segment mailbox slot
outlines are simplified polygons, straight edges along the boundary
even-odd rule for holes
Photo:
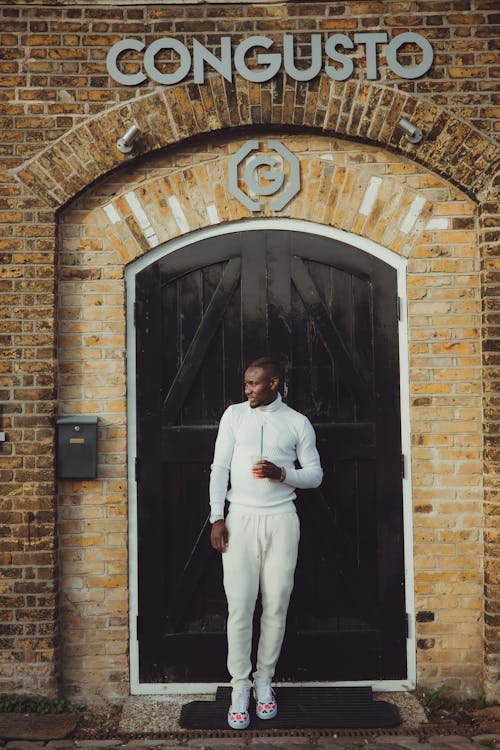
[[[60,417],[56,419],[57,429],[57,477],[63,479],[95,479],[97,475],[97,430],[98,416],[87,416],[77,415]]]

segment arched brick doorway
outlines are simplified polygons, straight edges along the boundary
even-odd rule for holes
[[[418,482],[414,492],[418,587],[416,605],[425,612],[431,612],[441,587],[451,574],[428,570],[428,561],[434,559],[427,524],[436,522],[445,536],[447,517],[434,521],[430,491],[436,499],[456,493],[453,474],[447,482],[447,449],[438,435],[432,436],[435,404],[446,404],[448,398],[458,398],[464,371],[461,357],[468,358],[466,402],[477,409],[476,384],[480,378],[479,359],[474,353],[478,309],[477,262],[468,258],[472,233],[458,237],[451,222],[473,214],[473,204],[447,184],[416,165],[380,149],[323,137],[299,136],[291,143],[284,134],[282,139],[299,153],[307,188],[284,211],[290,218],[309,219],[313,205],[316,218],[389,248],[390,254],[408,258],[411,412],[414,436],[413,459],[418,464]],[[69,414],[83,407],[73,395],[77,389],[101,416],[102,469],[98,485],[72,488],[61,496],[62,507],[77,500],[87,527],[81,542],[102,545],[109,539],[122,547],[126,540],[125,427],[124,379],[120,349],[124,340],[123,301],[123,265],[141,257],[148,263],[153,230],[159,244],[176,240],[185,244],[193,230],[209,226],[223,230],[228,221],[239,222],[247,217],[245,208],[228,199],[225,182],[227,160],[242,141],[220,138],[214,160],[202,141],[194,152],[192,145],[149,158],[132,175],[128,166],[123,184],[117,172],[77,200],[61,217],[60,320],[66,330],[60,339],[63,357],[61,382],[68,385],[61,394],[61,407]],[[64,590],[61,611],[68,651],[62,667],[70,679],[65,684],[92,691],[92,674],[113,675],[111,690],[128,690],[128,655],[126,565],[117,548],[98,556],[103,569],[96,577],[89,553],[80,547],[79,560],[74,562],[66,546],[75,542],[61,535],[65,558],[62,568]],[[475,434],[481,425],[471,417],[452,438],[454,455],[453,473],[473,470],[478,457]],[[83,610],[89,613],[95,605],[95,617],[86,614],[85,623],[92,641],[102,640],[103,657],[95,657],[95,647],[78,645],[79,663],[74,662],[71,625]],[[417,650],[419,672],[424,680],[427,669],[432,669],[447,638],[435,637],[433,648]],[[79,331],[84,343],[84,372],[78,376],[62,350],[74,347],[74,332]],[[482,590],[479,547],[475,561],[467,557],[469,588]],[[471,676],[480,668],[480,642],[472,652],[470,638],[462,638]],[[435,456],[443,462],[443,489],[428,490],[436,475]],[[478,545],[477,531],[471,529],[461,545]],[[104,616],[113,626],[106,630],[93,625],[93,619]],[[98,497],[104,520],[94,521],[94,499]],[[446,311],[458,316],[460,328],[450,327]],[[419,624],[417,633],[426,644],[427,623]],[[107,668],[108,639],[112,639],[113,663]],[[104,532],[103,542],[92,539],[91,530]],[[84,592],[71,590],[83,579]],[[96,604],[80,604],[82,594]],[[90,572],[85,578],[78,577],[83,569]],[[174,212],[168,198],[175,195]],[[434,371],[440,382],[431,383]],[[118,378],[110,384],[110,371]],[[373,197],[367,208],[366,193]],[[443,367],[448,356],[451,369]],[[471,512],[476,501],[470,497]]]
[[[42,209],[48,203],[53,209],[60,209],[90,184],[122,163],[114,148],[117,127],[127,126],[131,118],[141,119],[146,138],[140,144],[139,156],[147,154],[150,150],[180,143],[194,134],[219,128],[247,126],[258,128],[267,123],[300,125],[304,132],[322,132],[328,137],[343,135],[380,145],[402,155],[408,153],[417,172],[419,162],[459,186],[482,205],[478,213],[479,227],[485,230],[477,235],[485,258],[483,275],[485,305],[493,292],[489,282],[488,256],[491,252],[492,232],[488,229],[494,210],[495,195],[491,187],[496,151],[489,139],[437,107],[421,102],[415,97],[398,94],[379,85],[351,83],[341,87],[323,79],[318,91],[308,89],[309,107],[288,113],[264,106],[266,99],[250,110],[244,105],[248,100],[248,86],[237,80],[233,95],[216,96],[211,104],[201,106],[203,114],[195,115],[200,108],[183,85],[168,93],[156,91],[129,104],[112,109],[82,124],[28,161],[16,174],[25,189],[31,190]],[[116,242],[115,250],[125,262],[147,251],[150,246],[134,228],[134,220],[126,206],[122,217],[129,215],[127,243],[121,242],[123,222],[106,226],[107,238]],[[406,143],[397,128],[397,117],[401,114],[418,117],[427,123],[427,140],[417,149]],[[114,674],[109,694],[127,691],[127,667],[123,660],[118,668],[111,652],[100,662],[95,674]],[[83,666],[77,676],[64,680],[69,692],[95,691],[85,674],[90,672]],[[414,255],[425,227],[418,226],[414,238],[394,250]],[[65,281],[78,280],[83,260],[79,257],[66,272]],[[420,654],[422,679],[436,679],[436,671]],[[175,121],[172,108],[176,102],[189,103],[182,121]],[[486,453],[488,484],[495,473],[492,451]],[[112,265],[98,278],[92,279],[92,270],[85,280],[111,282]],[[182,234],[182,228],[173,224],[159,242]],[[337,226],[343,226],[347,216],[340,215],[323,218]],[[445,231],[452,231],[453,216],[463,223],[463,213],[450,214]],[[102,240],[102,235],[84,240],[90,250]],[[115,628],[123,628],[122,615],[111,615]],[[114,491],[118,497],[123,491],[123,481],[117,478]],[[354,231],[370,236],[378,230],[366,227]],[[354,110],[361,105],[363,113],[372,117],[354,118]],[[494,610],[494,589],[487,599],[487,608]],[[447,220],[435,215],[434,232]],[[219,84],[215,75],[210,84],[212,93],[218,91]],[[70,396],[58,400],[62,406],[71,404]],[[137,177],[134,187],[139,188],[144,175]],[[82,488],[76,487],[71,490],[77,498]],[[436,189],[446,183],[436,178]],[[233,213],[223,218],[237,219],[239,215]],[[120,402],[118,398],[112,408],[120,410]],[[270,86],[263,86],[262,90],[270,95]],[[93,649],[89,646],[83,650],[90,654]],[[384,245],[392,248],[391,238]],[[489,362],[486,346],[485,365]],[[190,175],[180,185],[189,183]],[[102,196],[102,206],[109,198]],[[77,209],[78,198],[71,207]],[[421,508],[429,507],[429,503],[422,503]],[[491,407],[486,403],[486,416]],[[92,345],[93,333],[88,340]],[[82,601],[74,596],[73,602]]]

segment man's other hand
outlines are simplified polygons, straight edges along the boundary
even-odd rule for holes
[[[212,525],[211,534],[211,544],[213,548],[220,553],[224,553],[227,547],[228,541],[228,530],[226,526],[225,521],[221,519],[217,521]]]
[[[281,474],[281,468],[277,466],[273,463],[269,461],[265,460],[258,460],[252,467],[252,474],[254,478],[259,479],[266,478],[274,480],[280,480]]]

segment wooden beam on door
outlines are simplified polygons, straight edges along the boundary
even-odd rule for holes
[[[226,265],[221,280],[217,286],[190,344],[187,352],[172,384],[163,404],[163,425],[172,425],[182,407],[207,352],[213,337],[221,323],[221,319],[241,276],[241,263],[240,258],[232,258]]]
[[[331,319],[325,306],[302,260],[295,255],[291,260],[292,278],[306,309],[313,320],[323,343],[335,367],[339,368],[343,373],[348,387],[352,390],[356,398],[363,404],[369,402],[371,394],[371,384],[358,369],[354,363],[352,354],[335,324]]]

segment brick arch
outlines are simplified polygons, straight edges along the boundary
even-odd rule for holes
[[[57,210],[87,186],[127,160],[116,148],[116,140],[135,121],[142,130],[137,141],[135,155],[139,156],[198,135],[231,128],[275,125],[312,130],[327,135],[338,135],[381,146],[405,155],[444,177],[480,202],[491,194],[498,149],[492,140],[452,114],[418,97],[380,84],[360,81],[336,82],[324,75],[310,82],[295,82],[282,75],[265,84],[251,83],[238,76],[230,86],[220,75],[209,76],[206,84],[182,83],[176,86],[157,88],[127,103],[112,108],[83,122],[36,155],[16,171],[17,178]],[[397,124],[402,115],[413,121],[425,132],[421,144],[411,145]]]
[[[384,165],[384,153],[379,149],[365,149],[365,159],[351,158],[349,150],[344,151],[338,139],[331,151],[329,140],[325,139],[324,151],[318,150],[323,138],[317,137],[313,140],[303,136],[294,141],[294,149],[301,152],[302,190],[277,214],[265,202],[256,216],[300,219],[334,227],[369,239],[407,258],[411,257],[426,231],[449,228],[451,224],[445,216],[433,217],[438,205],[426,191],[413,187],[404,174],[399,175],[391,170],[392,163],[406,161],[389,154]],[[227,191],[229,155],[244,143],[237,140],[226,144],[226,153],[219,153],[217,158],[193,157],[193,163],[144,179],[136,172],[129,172],[127,184],[110,199],[94,210],[94,235],[103,237],[105,248],[113,248],[122,263],[128,264],[157,246],[190,232],[216,224],[252,218],[253,214]],[[450,194],[459,193],[439,178],[433,178],[433,185]]]

